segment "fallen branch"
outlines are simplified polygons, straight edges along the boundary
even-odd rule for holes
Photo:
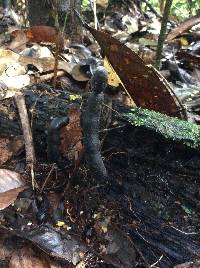
[[[36,161],[35,154],[34,146],[33,143],[33,139],[31,130],[29,122],[28,115],[27,111],[24,97],[22,93],[21,92],[17,92],[15,95],[15,100],[18,110],[21,122],[24,138],[26,153],[26,160],[27,164],[34,165]]]

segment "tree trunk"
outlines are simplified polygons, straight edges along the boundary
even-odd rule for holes
[[[28,19],[29,21],[30,26],[39,25],[52,25],[52,21],[50,20],[51,14],[50,15],[51,11],[52,8],[47,3],[47,1],[43,0],[27,0]]]

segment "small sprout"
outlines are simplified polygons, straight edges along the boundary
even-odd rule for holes
[[[79,95],[69,95],[69,99],[70,101],[74,101],[81,98],[81,96]]]

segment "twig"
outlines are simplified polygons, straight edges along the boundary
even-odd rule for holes
[[[149,266],[152,267],[156,267],[157,264],[162,260],[163,256],[162,254],[161,256],[156,262]]]
[[[55,61],[54,70],[53,85],[54,89],[56,88],[57,79],[58,65],[58,58],[60,49],[59,46],[59,38],[57,38],[56,45]]]
[[[39,82],[44,82],[53,78],[54,77],[54,73],[47,73],[49,74],[45,74],[40,76],[40,80],[37,81],[36,79],[36,83]],[[57,76],[57,78],[62,76],[66,73],[64,71],[60,70],[58,71],[57,72],[56,78]]]
[[[142,0],[142,2],[144,2],[151,12],[155,14],[158,18],[162,19],[162,17],[154,8],[148,1],[149,0]]]
[[[97,11],[96,4],[96,0],[90,0],[91,9],[92,9],[94,17],[94,28],[97,30],[99,26],[98,20],[97,17]]]
[[[159,69],[160,68],[160,64],[162,53],[164,43],[166,35],[167,25],[169,15],[173,0],[166,0],[165,5],[165,7],[162,21],[161,26],[160,34],[159,35],[157,48],[155,64],[155,68]]]
[[[28,115],[25,102],[24,96],[21,92],[17,92],[14,97],[18,110],[21,122],[24,139],[26,154],[26,162],[27,164],[31,169],[32,184],[33,190],[35,185],[34,180],[34,166],[36,162],[35,152],[33,143],[33,139],[31,129],[30,127]]]
[[[50,177],[52,173],[56,167],[56,165],[54,162],[53,164],[50,171],[45,180],[40,190],[40,193],[42,193]]]
[[[149,0],[142,0],[142,2],[144,2],[151,12],[155,14],[156,16],[157,17],[162,20],[163,18],[163,16],[158,13],[154,8],[148,1]],[[167,21],[173,26],[175,26],[175,23],[169,20]]]
[[[24,97],[22,93],[21,92],[17,92],[14,97],[18,110],[21,122],[24,138],[26,153],[26,160],[27,164],[35,164],[36,160],[35,155],[35,150],[34,150],[32,134],[29,122],[28,114],[27,111]]]
[[[54,73],[53,84],[55,90],[56,87],[57,79],[58,63],[59,58],[58,60],[60,49],[60,37],[61,33],[60,35],[60,30],[58,18],[58,1],[55,1],[55,27],[57,32],[56,39],[56,43],[55,60],[54,69]]]

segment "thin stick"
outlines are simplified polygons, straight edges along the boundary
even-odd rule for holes
[[[97,11],[96,0],[93,0],[93,4],[94,14],[94,24],[96,31],[98,26],[97,15]]]
[[[40,193],[42,193],[50,177],[56,166],[55,162],[52,166],[50,171],[43,184],[40,190]]]
[[[33,139],[31,130],[26,106],[24,96],[21,92],[17,92],[14,97],[18,110],[21,122],[24,139],[26,154],[26,162],[27,164],[31,169],[32,185],[34,189],[34,165],[36,162],[35,152],[33,143]]]
[[[97,31],[98,27],[99,29],[100,27],[97,16],[97,11],[96,0],[90,0],[90,4],[94,17],[94,27]]]
[[[160,32],[158,40],[156,55],[156,59],[155,62],[154,67],[158,69],[160,68],[160,62],[161,60],[163,47],[166,35],[167,25],[168,19],[170,12],[173,1],[174,0],[166,0],[165,5],[165,7],[162,21],[161,26]]]
[[[56,0],[55,3],[55,26],[57,34],[56,40],[56,44],[55,59],[54,70],[54,74],[53,83],[54,89],[56,88],[57,78],[58,64],[59,58],[58,60],[60,49],[60,43],[59,45],[61,33],[60,30],[58,18],[58,1]]]

